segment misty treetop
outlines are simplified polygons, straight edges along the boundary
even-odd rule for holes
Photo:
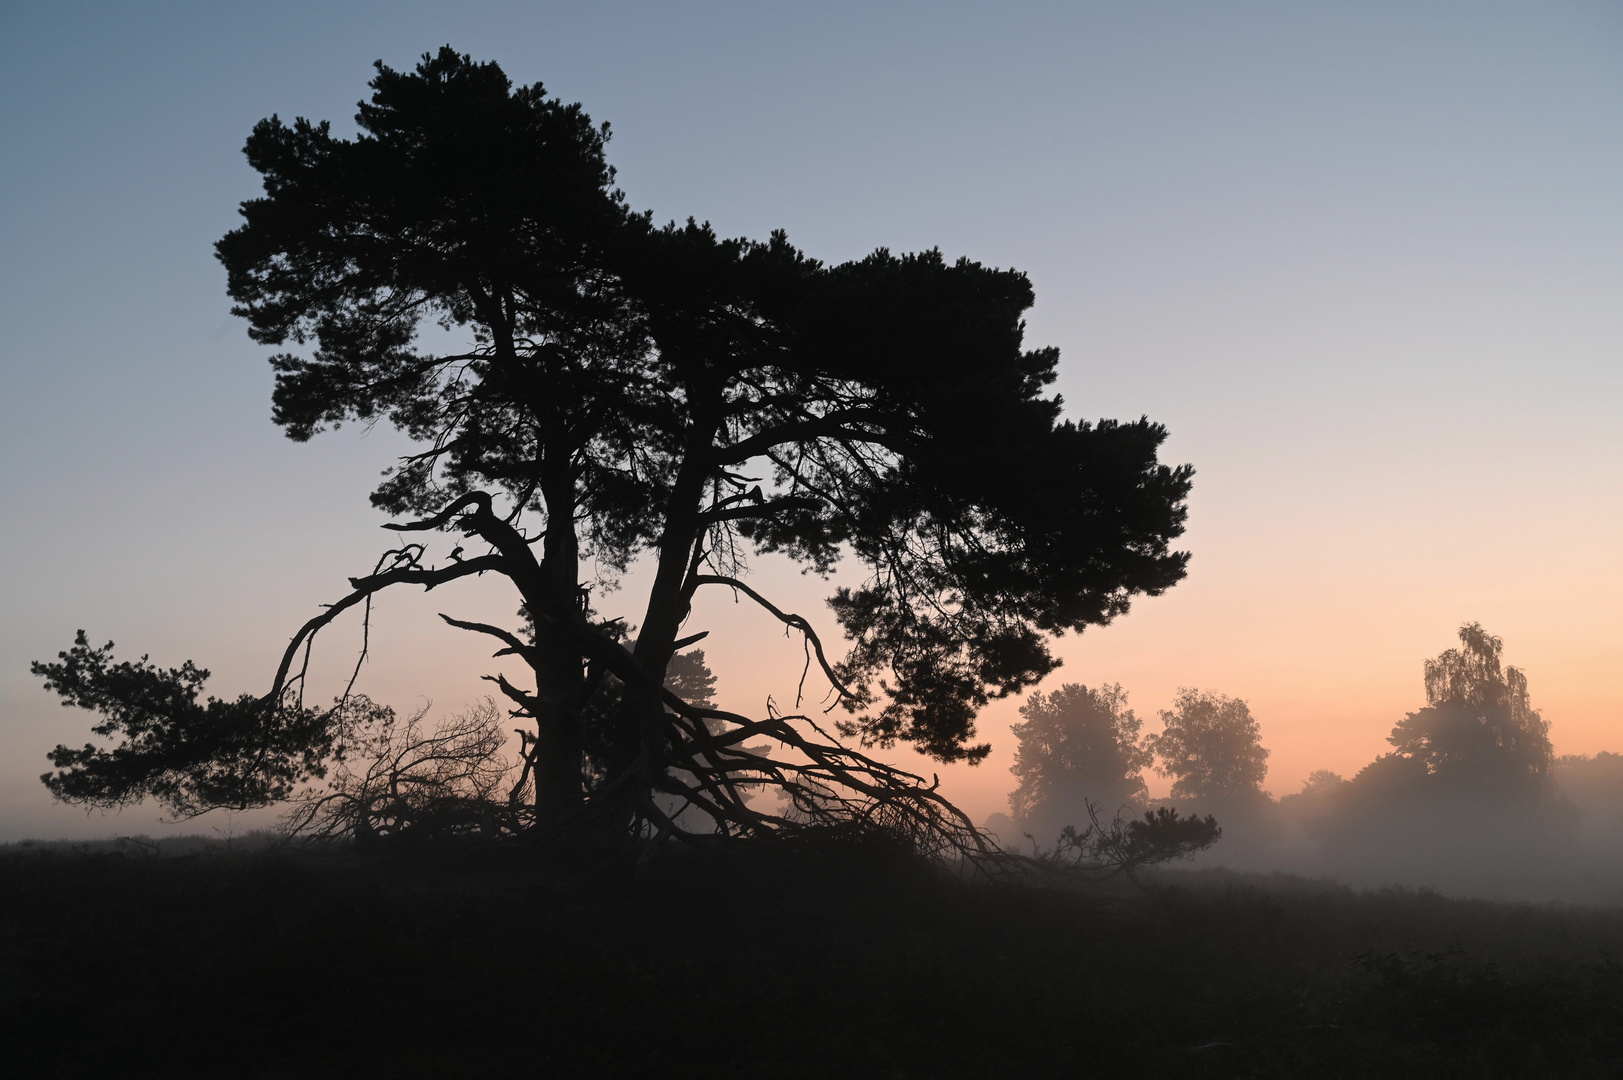
[[[1224,833],[1214,817],[1183,816],[1172,806],[1147,807],[1150,802],[1142,771],[1155,761],[1149,740],[1140,734],[1141,722],[1127,703],[1127,694],[1118,683],[1094,688],[1068,682],[1050,693],[1033,692],[1021,706],[1022,721],[1011,727],[1019,742],[1011,772],[1020,781],[1008,800],[1013,818],[1003,822],[997,814],[987,824],[1007,844],[1021,834],[1029,839],[1034,861],[1090,874],[1133,873],[1137,867],[1187,858],[1214,845]]]
[[[1547,723],[1531,705],[1527,677],[1518,668],[1501,666],[1503,640],[1486,632],[1479,623],[1468,623],[1459,628],[1460,645],[1424,662],[1423,674],[1427,705],[1398,722],[1388,740],[1399,755],[1424,765],[1426,773],[1450,778],[1474,775],[1478,782],[1536,785],[1546,777],[1555,758]]]
[[[945,805],[902,773],[826,741],[809,718],[737,716],[666,686],[672,657],[706,634],[687,625],[699,589],[729,588],[800,633],[846,716],[839,730],[869,746],[908,742],[942,761],[982,759],[974,717],[989,700],[1027,689],[1055,668],[1051,637],[1113,620],[1139,595],[1157,595],[1183,578],[1188,556],[1170,545],[1182,533],[1192,470],[1157,460],[1166,430],[1146,419],[1092,423],[1062,419],[1054,348],[1026,348],[1023,317],[1034,301],[1026,275],[928,251],[824,265],[775,233],[765,240],[727,239],[695,221],[662,225],[628,207],[605,156],[610,129],[535,86],[515,88],[495,63],[476,63],[446,47],[405,73],[379,63],[353,139],[336,138],[327,122],[262,120],[246,143],[265,195],[242,204],[243,224],[217,243],[231,295],[254,340],[276,348],[273,418],[296,441],[350,421],[392,423],[418,444],[371,495],[398,531],[425,537],[399,545],[294,637],[264,703],[267,730],[303,688],[298,655],[333,618],[392,585],[438,586],[479,575],[506,578],[522,611],[511,629],[443,617],[452,625],[490,636],[534,674],[533,690],[496,678],[515,715],[527,721],[525,768],[537,823],[569,817],[588,803],[662,834],[678,831],[656,792],[704,812],[722,834],[773,829],[873,802]],[[850,644],[842,659],[830,658],[811,618],[782,610],[745,581],[750,557],[776,554],[824,575],[843,560],[860,568],[828,601]],[[632,560],[646,558],[655,572],[639,607],[612,616],[597,610]],[[788,818],[745,808],[740,783],[773,784],[790,803]],[[472,539],[480,553],[430,557],[430,534],[450,529]],[[766,733],[793,750],[776,759],[741,744]],[[444,352],[427,344],[460,336],[466,344]]]
[[[1427,884],[1415,871],[1481,882],[1492,867],[1503,887],[1525,888],[1529,882],[1506,869],[1507,861],[1526,860],[1522,873],[1537,875],[1536,865],[1589,875],[1583,888],[1595,894],[1594,864],[1610,864],[1616,836],[1623,791],[1614,757],[1555,759],[1548,724],[1533,706],[1525,673],[1503,662],[1503,642],[1475,622],[1458,629],[1458,644],[1421,664],[1425,705],[1409,713],[1391,729],[1392,752],[1377,757],[1349,780],[1326,768],[1312,772],[1299,792],[1275,801],[1262,787],[1270,751],[1262,745],[1260,726],[1245,701],[1193,688],[1180,689],[1171,708],[1160,711],[1163,731],[1144,736],[1120,686],[1066,684],[1049,693],[1033,692],[1021,709],[1009,819],[995,814],[986,824],[1000,837],[1026,836],[1038,853],[1047,845],[1056,858],[1126,836],[1121,828],[1098,830],[1102,813],[1150,809],[1214,811],[1224,824],[1223,859],[1230,865],[1354,876],[1369,884],[1381,873],[1403,874],[1411,884]],[[1157,772],[1174,780],[1169,798],[1149,798],[1140,771],[1153,761]],[[1178,827],[1198,839],[1200,818],[1181,818]]]
[[[1178,691],[1172,709],[1160,711],[1164,731],[1149,737],[1149,745],[1160,760],[1156,768],[1160,775],[1173,778],[1172,795],[1177,798],[1207,801],[1227,801],[1263,797],[1261,785],[1266,776],[1269,751],[1261,745],[1260,728],[1245,701],[1185,687]]]
[[[1398,721],[1387,741],[1395,748],[1369,763],[1349,780],[1314,791],[1315,803],[1323,803],[1314,827],[1328,840],[1338,843],[1390,828],[1395,821],[1408,828],[1450,806],[1476,815],[1505,811],[1529,828],[1546,815],[1552,828],[1569,816],[1553,786],[1554,753],[1547,723],[1532,706],[1526,674],[1502,663],[1503,641],[1473,621],[1458,628],[1459,645],[1422,662],[1422,681],[1427,704]]]
[[[1347,782],[1340,774],[1328,769],[1316,769],[1307,777],[1299,794],[1311,797],[1318,797],[1334,793],[1342,788]]]
[[[1165,729],[1159,734],[1141,734],[1142,723],[1127,703],[1128,695],[1118,683],[1091,687],[1068,682],[1050,693],[1033,692],[1019,710],[1023,720],[1011,727],[1019,743],[1011,771],[1019,782],[1009,797],[1011,820],[989,822],[989,828],[1027,836],[1040,852],[1058,836],[1053,857],[1089,851],[1088,844],[1117,844],[1135,828],[1145,842],[1153,834],[1162,850],[1170,850],[1182,841],[1181,855],[1190,855],[1213,844],[1222,834],[1213,818],[1179,817],[1176,807],[1150,796],[1142,771],[1153,766],[1162,775],[1174,778],[1171,800],[1224,811],[1253,826],[1270,801],[1261,788],[1268,752],[1260,743],[1260,729],[1245,702],[1190,688],[1179,690],[1173,709],[1159,712]],[[1140,809],[1151,811],[1142,822],[1131,818]]]
[[[1142,723],[1127,704],[1127,694],[1119,684],[1092,688],[1070,682],[1049,693],[1033,692],[1019,709],[1023,720],[1011,727],[1019,743],[1011,771],[1019,782],[1009,801],[1014,820],[1046,832],[1079,822],[1057,820],[1067,812],[1074,816],[1086,798],[1113,810],[1124,803],[1147,801],[1147,789],[1142,773],[1155,759],[1140,733]]]
[[[1473,621],[1458,628],[1456,645],[1419,664],[1425,704],[1404,716],[1390,730],[1391,751],[1375,758],[1347,780],[1325,769],[1312,774],[1300,792],[1279,801],[1278,817],[1312,845],[1312,870],[1364,884],[1401,883],[1548,899],[1564,896],[1615,904],[1623,875],[1616,858],[1623,807],[1623,785],[1608,756],[1554,758],[1548,724],[1532,705],[1527,675],[1504,664],[1504,642]]]
[[[1526,674],[1516,668],[1502,665],[1503,641],[1473,621],[1458,628],[1459,645],[1423,662],[1422,680],[1427,704],[1396,722],[1387,740],[1395,749],[1371,762],[1349,781],[1324,788],[1356,815],[1354,807],[1437,796],[1518,800],[1545,794],[1555,759],[1548,724],[1532,706]]]

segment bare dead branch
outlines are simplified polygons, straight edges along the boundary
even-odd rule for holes
[[[379,591],[396,584],[414,584],[429,589],[460,578],[491,571],[503,572],[503,561],[500,556],[488,555],[440,569],[404,569],[392,570],[365,578],[352,578],[350,582],[354,591],[305,623],[295,635],[285,651],[271,689],[261,700],[269,704],[278,702],[287,683],[288,672],[300,646],[344,611]]]
[[[858,700],[856,695],[846,688],[833,670],[827,658],[821,641],[807,619],[797,614],[784,612],[754,589],[736,578],[714,575],[696,575],[690,583],[695,587],[711,584],[724,585],[744,593],[789,627],[801,631],[814,650],[819,664],[830,683],[841,697],[851,700]]]
[[[531,662],[537,655],[535,649],[508,631],[489,624],[459,620],[440,612],[439,617],[450,626],[475,632],[483,633],[501,640],[507,647],[494,655],[518,655]]]

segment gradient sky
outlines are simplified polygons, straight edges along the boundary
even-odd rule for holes
[[[218,695],[264,690],[290,633],[387,546],[364,496],[402,443],[381,428],[292,445],[269,423],[269,366],[232,317],[211,248],[258,186],[239,149],[254,121],[272,113],[327,118],[346,131],[375,58],[403,68],[446,41],[613,123],[610,153],[632,205],[756,238],[777,227],[827,261],[927,246],[1030,273],[1038,296],[1027,340],[1062,349],[1060,388],[1074,417],[1148,415],[1171,428],[1166,458],[1195,465],[1187,581],[1116,623],[1063,642],[1060,681],[1122,682],[1149,731],[1180,685],[1246,698],[1272,751],[1267,788],[1285,795],[1321,766],[1350,774],[1383,750],[1392,723],[1423,702],[1419,666],[1470,619],[1503,636],[1563,754],[1623,748],[1623,499],[1623,8],[1610,4],[1083,5],[1,4],[0,13],[0,497],[0,839],[153,831],[154,810],[103,816],[51,804],[37,781],[49,746],[84,741],[91,716],[60,708],[26,669],[69,644],[76,628],[169,665],[190,657],[213,670]],[[475,586],[381,599],[363,689],[390,703],[456,709],[484,692],[485,645],[437,624],[434,611],[506,619],[514,600]],[[792,697],[800,650],[757,614],[714,596],[696,613],[727,707],[757,713],[768,694]],[[982,767],[942,769],[945,789],[978,819],[1005,806],[1016,701],[982,716],[995,755]],[[760,565],[766,585],[827,627],[823,583]],[[325,680],[352,662],[359,627],[339,623],[323,640]]]

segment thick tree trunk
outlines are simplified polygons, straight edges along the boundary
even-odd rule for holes
[[[689,561],[699,537],[702,514],[701,502],[710,473],[710,446],[717,424],[697,417],[689,433],[683,460],[666,501],[664,526],[658,548],[658,564],[634,654],[646,670],[662,679],[681,626],[690,611],[683,589],[689,570]]]
[[[534,805],[538,820],[544,822],[568,813],[580,804],[583,796],[582,751],[579,711],[584,669],[577,645],[544,626],[541,618],[531,619],[536,628],[535,644],[542,654],[535,666],[537,697],[537,743],[534,749]],[[581,607],[578,539],[574,531],[575,491],[570,461],[553,453],[543,468],[542,492],[548,509],[548,524],[540,567],[544,596],[535,599],[555,618],[567,622]]]
[[[537,673],[536,745],[532,748],[534,796],[533,802],[538,822],[544,823],[562,816],[577,808],[583,799],[582,749],[578,717],[573,712],[582,676],[578,657],[553,649],[557,663],[544,666]]]
[[[667,498],[655,579],[632,655],[657,686],[663,682],[680,628],[690,610],[683,590],[694,546],[699,539],[703,495],[710,472],[710,446],[719,420],[698,414],[689,431],[683,460]],[[638,784],[645,792],[664,767],[664,705],[651,688],[629,686],[613,720],[614,746],[611,769],[615,776],[628,769],[640,769]]]

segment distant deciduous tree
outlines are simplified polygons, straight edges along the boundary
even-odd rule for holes
[[[1486,632],[1479,623],[1469,623],[1459,628],[1460,645],[1424,662],[1424,677],[1427,705],[1396,724],[1388,740],[1401,756],[1423,763],[1429,775],[1484,783],[1539,784],[1548,777],[1554,758],[1547,723],[1531,705],[1526,675],[1515,667],[1501,667],[1502,639]]]
[[[1339,774],[1327,769],[1319,769],[1310,774],[1299,792],[1281,797],[1278,802],[1278,821],[1288,823],[1294,822],[1312,831],[1321,831],[1324,821],[1336,812],[1338,796],[1349,786],[1349,782]]]
[[[1341,853],[1376,864],[1389,859],[1507,860],[1517,843],[1530,852],[1570,838],[1572,804],[1554,798],[1554,764],[1547,724],[1531,706],[1525,674],[1502,664],[1502,640],[1472,622],[1459,629],[1459,646],[1423,662],[1426,705],[1396,723],[1388,740],[1395,749],[1376,758],[1323,800],[1327,812],[1309,828]]]
[[[1141,723],[1127,703],[1127,694],[1119,684],[1092,688],[1070,682],[1047,694],[1035,691],[1019,709],[1024,721],[1011,727],[1019,742],[1011,770],[1020,782],[1009,798],[1013,816],[1029,828],[1083,824],[1087,818],[1087,799],[1112,810],[1126,802],[1148,796],[1142,772],[1154,759],[1140,735]]]
[[[1269,751],[1260,744],[1260,729],[1245,701],[1185,687],[1178,692],[1173,709],[1160,711],[1164,732],[1149,737],[1149,745],[1160,760],[1155,771],[1174,780],[1172,793],[1175,798],[1203,801],[1225,801],[1260,796]]]
[[[1330,794],[1341,789],[1348,782],[1339,774],[1329,769],[1319,769],[1311,773],[1305,782],[1300,794],[1304,796],[1315,797]]]

